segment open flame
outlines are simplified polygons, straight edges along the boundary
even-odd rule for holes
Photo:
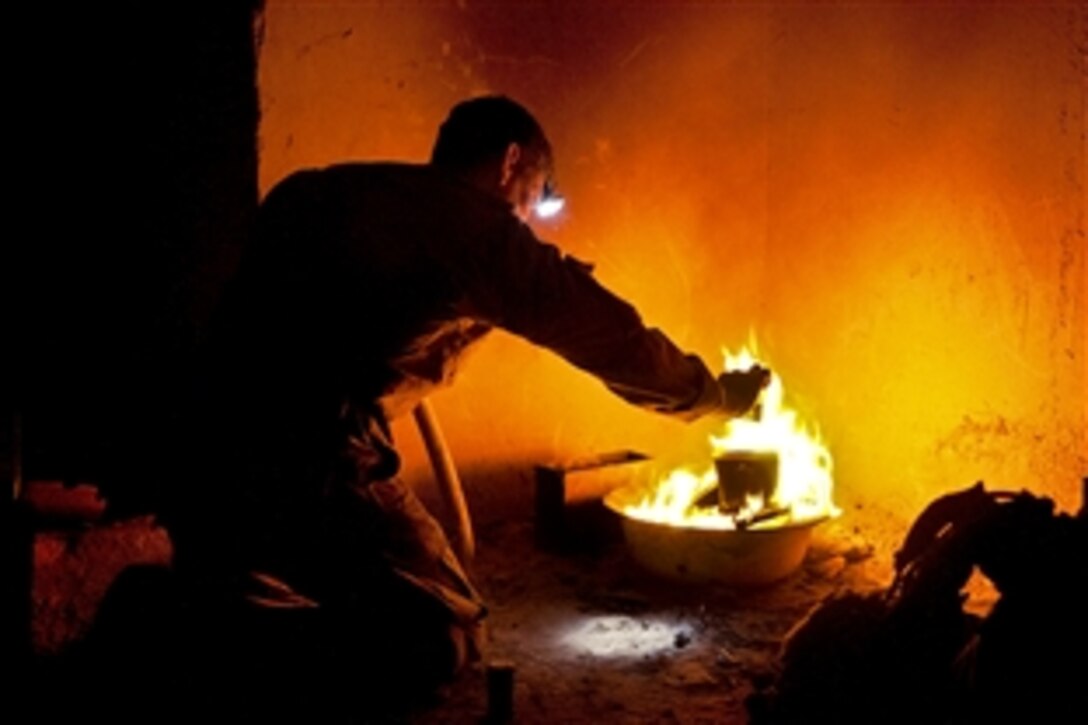
[[[733,452],[774,453],[778,458],[778,482],[769,502],[759,495],[748,496],[739,511],[722,512],[713,494],[718,487],[718,476],[711,461],[702,471],[692,466],[674,469],[648,488],[642,499],[623,508],[624,514],[638,519],[676,526],[711,529],[765,528],[809,521],[837,515],[839,511],[832,502],[832,459],[817,430],[800,419],[797,413],[784,405],[784,387],[779,375],[772,372],[771,382],[763,392],[756,412],[749,417],[727,420],[719,435],[711,434],[709,441],[713,459]],[[759,362],[746,346],[736,356],[723,349],[726,370],[744,370]]]

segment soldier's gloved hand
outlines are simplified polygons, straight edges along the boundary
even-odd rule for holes
[[[763,389],[767,387],[772,379],[770,370],[758,365],[753,365],[747,370],[728,371],[718,376],[717,380],[723,392],[724,410],[729,416],[742,416],[750,412],[756,404]]]

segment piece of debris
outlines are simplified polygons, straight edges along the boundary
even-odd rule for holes
[[[718,685],[718,679],[709,671],[705,665],[694,659],[686,659],[674,662],[670,665],[665,675],[665,679],[669,684],[680,687]]]
[[[724,647],[719,647],[716,654],[715,663],[720,667],[734,667],[742,663],[734,654]]]
[[[842,556],[832,556],[817,562],[807,567],[807,571],[814,575],[826,580],[833,580],[840,576],[846,565],[846,559]]]

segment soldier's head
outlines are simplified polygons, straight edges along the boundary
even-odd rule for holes
[[[441,126],[431,155],[431,164],[462,177],[509,202],[518,217],[525,222],[534,208],[552,188],[553,159],[551,147],[540,125],[527,109],[505,96],[483,96],[464,101],[455,106]]]

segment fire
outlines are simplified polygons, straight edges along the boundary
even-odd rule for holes
[[[750,417],[732,419],[725,422],[720,434],[711,434],[709,441],[712,459],[739,452],[776,454],[778,459],[778,481],[769,501],[758,495],[749,495],[738,511],[722,512],[717,502],[718,477],[713,463],[701,470],[692,467],[678,468],[665,475],[646,491],[641,500],[624,507],[624,514],[642,520],[676,526],[710,529],[758,528],[805,522],[837,515],[839,511],[832,502],[832,459],[816,428],[802,421],[796,411],[784,405],[784,386],[779,375],[773,372],[771,382],[763,392],[757,409]],[[735,355],[724,349],[725,370],[744,370],[759,362],[748,346]]]

